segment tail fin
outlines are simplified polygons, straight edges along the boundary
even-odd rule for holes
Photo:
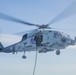
[[[0,53],[2,51],[4,47],[3,46],[1,42],[0,43]]]

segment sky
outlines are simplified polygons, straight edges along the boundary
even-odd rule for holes
[[[46,24],[48,23],[61,12],[70,4],[74,1],[76,1],[76,0],[0,0],[0,12],[7,14],[22,20],[33,23],[38,24]],[[38,58],[36,70],[35,75],[67,75],[76,75],[76,46],[72,46],[74,47],[69,47],[65,49],[61,50],[61,55],[57,56],[55,53],[55,50],[54,52],[50,52],[46,53],[38,54]],[[34,64],[35,52],[26,52],[27,59],[25,60],[22,59],[22,57],[23,53],[14,54],[14,56],[11,52],[11,54],[0,53],[0,75],[32,75],[33,71]],[[33,26],[29,26],[22,24],[16,23],[8,21],[7,21],[0,19],[0,41],[5,47],[12,44],[17,42],[21,40],[21,36],[17,36],[12,34],[18,33],[24,31],[26,32],[27,31],[34,29],[36,29],[37,28]],[[50,27],[55,28],[57,28],[53,30],[63,31],[62,32],[69,34],[74,40],[74,38],[76,35],[76,15],[74,15],[70,17],[57,22],[50,25]],[[69,15],[72,10],[70,10],[67,15]],[[60,16],[64,16],[63,14]],[[74,9],[76,8],[75,6]]]

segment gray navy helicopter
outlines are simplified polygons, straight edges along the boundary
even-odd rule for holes
[[[53,29],[50,27],[49,26],[54,23],[58,21],[62,20],[75,14],[76,14],[76,9],[73,7],[76,7],[76,2],[74,2],[70,5],[63,11],[55,17],[52,21],[47,24],[39,25],[40,24],[35,24],[24,21],[21,20],[8,15],[3,13],[0,13],[0,19],[2,19],[15,22],[31,26],[35,26],[39,28],[32,31],[33,32],[26,33],[24,34],[21,40],[20,42],[19,40],[19,42],[9,46],[5,47],[3,46],[1,42],[0,43],[0,52],[9,53],[14,53],[12,54],[19,52],[23,52],[23,54],[22,58],[25,59],[26,59],[26,57],[25,53],[28,52],[32,51],[36,51],[36,47],[37,48],[37,52],[42,53],[50,52],[52,51],[56,51],[56,55],[60,55],[60,51],[63,49],[64,49],[68,46],[72,45],[76,45],[76,37],[73,39],[68,35],[62,32],[58,31],[51,30]],[[69,14],[66,13],[69,12]]]

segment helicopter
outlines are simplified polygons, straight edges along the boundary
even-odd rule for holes
[[[43,25],[35,24],[24,21],[21,20],[8,15],[3,13],[0,13],[0,19],[2,19],[15,22],[23,24],[30,26],[35,26],[39,28],[37,29],[36,29],[31,32],[27,33],[23,35],[21,41],[18,42],[12,45],[5,47],[3,46],[1,42],[0,43],[0,52],[9,53],[14,53],[12,54],[19,52],[23,52],[23,54],[22,58],[25,59],[26,59],[26,57],[25,53],[28,52],[32,51],[36,51],[37,48],[37,52],[41,53],[45,53],[49,52],[56,51],[56,55],[60,55],[62,49],[64,49],[69,46],[72,45],[76,45],[76,38],[75,36],[73,40],[70,36],[70,35],[64,33],[59,31],[52,30],[51,26],[50,28],[49,26],[54,23],[60,20],[64,20],[62,19],[69,17],[73,15],[75,15],[76,12],[75,11],[76,9],[73,8],[76,7],[76,2],[73,2],[72,4],[68,6],[65,10],[58,14],[52,21],[47,24],[41,24]],[[70,8],[72,11],[68,13],[70,14],[68,16],[67,12],[67,10],[68,12]],[[61,16],[62,15],[64,16]]]

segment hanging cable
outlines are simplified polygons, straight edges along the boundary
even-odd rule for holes
[[[36,50],[35,61],[33,72],[33,75],[35,75],[36,66],[37,62],[37,47],[36,45]]]
[[[37,62],[37,49],[40,45],[41,47],[42,38],[41,34],[37,34],[34,38],[34,39],[36,42],[36,51],[35,62],[33,71],[33,75],[35,75],[36,66]]]

